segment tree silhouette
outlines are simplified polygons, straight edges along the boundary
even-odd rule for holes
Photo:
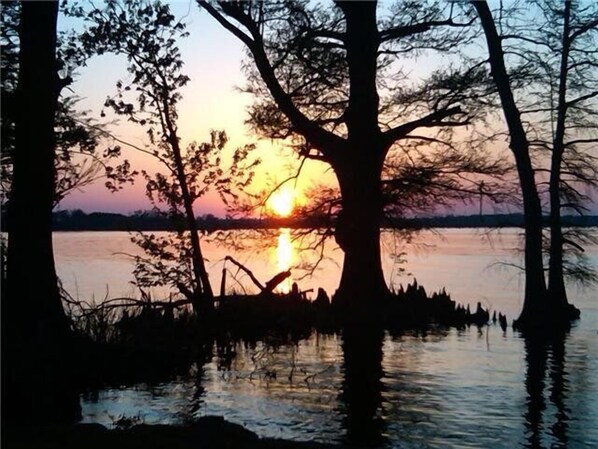
[[[384,203],[381,176],[388,154],[396,149],[395,143],[421,138],[437,141],[446,139],[448,128],[469,125],[480,110],[480,103],[472,100],[486,95],[486,75],[482,67],[467,57],[462,67],[434,68],[418,83],[408,80],[408,66],[416,57],[436,54],[455,55],[458,44],[466,45],[473,37],[467,12],[452,4],[437,2],[400,2],[388,8],[385,17],[377,18],[378,2],[336,1],[332,10],[317,4],[289,1],[270,3],[254,1],[211,2],[199,1],[199,5],[246,45],[252,59],[247,90],[255,95],[256,100],[251,109],[249,122],[257,132],[267,137],[288,139],[302,157],[322,161],[331,166],[337,178],[341,195],[341,206],[335,229],[335,237],[345,256],[340,284],[335,298],[342,303],[359,306],[376,304],[388,294],[381,267],[379,236]]]
[[[557,2],[546,0],[539,3],[546,25],[543,32],[533,37],[542,50],[531,53],[530,58],[538,69],[538,88],[535,93],[537,100],[536,109],[546,109],[537,115],[536,136],[531,144],[550,153],[549,186],[550,212],[550,232],[548,286],[549,299],[556,315],[569,310],[564,276],[569,275],[583,282],[596,280],[596,276],[583,256],[583,244],[592,241],[591,234],[575,229],[563,230],[561,218],[564,209],[581,214],[586,210],[584,204],[590,198],[582,191],[585,186],[598,186],[598,168],[596,154],[592,154],[592,147],[598,143],[598,105],[595,100],[598,95],[598,77],[595,72],[598,65],[598,54],[595,49],[598,42],[598,7],[594,4],[584,5],[578,2]],[[574,254],[575,258],[566,257],[565,251]]]
[[[498,17],[511,17],[511,24],[502,35],[498,32],[497,21],[486,2],[472,2],[479,16],[488,44],[489,62],[499,93],[510,139],[510,146],[515,158],[523,199],[525,223],[525,262],[526,282],[524,306],[517,323],[522,326],[548,318],[553,322],[578,317],[578,311],[567,304],[564,280],[565,267],[563,247],[567,244],[577,252],[582,249],[573,237],[578,231],[566,231],[571,238],[565,238],[562,229],[561,215],[564,208],[582,211],[582,201],[587,198],[578,190],[580,184],[596,185],[595,159],[586,150],[595,142],[596,112],[592,98],[596,97],[596,77],[591,75],[595,65],[595,53],[591,44],[597,25],[595,7],[575,4],[575,25],[570,24],[573,3],[542,1],[535,6],[543,13],[544,25],[531,34],[530,20],[522,21],[511,11],[500,10]],[[546,288],[542,256],[542,212],[539,188],[542,184],[535,174],[531,156],[534,149],[550,152],[550,168],[538,170],[549,172],[550,221],[549,272],[549,289]],[[585,279],[591,276],[585,266],[577,264],[569,272]],[[526,85],[523,89],[516,81],[523,74]],[[510,61],[515,68],[508,66]]]
[[[103,145],[106,129],[90,117],[87,112],[78,110],[77,106],[79,98],[73,95],[63,95],[65,90],[60,88],[54,127],[56,139],[55,175],[56,179],[54,204],[58,205],[63,198],[73,191],[104,178],[108,188],[113,191],[122,188],[123,183],[132,182],[134,175],[127,160],[121,160],[120,147]],[[17,81],[19,70],[19,42],[20,2],[4,2],[1,11],[3,27],[0,31],[0,42],[2,46],[2,71],[1,80],[2,104],[1,115],[2,131],[0,168],[1,172],[0,195],[3,205],[9,201],[12,178],[12,158],[15,142],[15,123],[17,111]],[[57,63],[58,71],[63,74],[63,85],[70,84],[74,68],[82,65],[84,61],[82,54],[73,52],[72,40],[78,40],[77,32],[72,32],[69,37],[64,32],[57,44]]]
[[[126,55],[128,62],[128,72],[133,76],[130,85],[119,80],[117,95],[106,100],[105,106],[145,129],[149,142],[147,148],[135,148],[152,156],[160,162],[166,172],[151,173],[143,169],[147,195],[157,209],[166,208],[165,214],[177,229],[175,235],[163,237],[145,233],[137,234],[131,239],[145,251],[146,257],[136,256],[135,279],[140,288],[168,285],[181,293],[191,302],[196,313],[213,309],[213,293],[201,248],[199,230],[193,204],[211,189],[215,190],[226,203],[234,201],[236,194],[250,183],[255,162],[248,162],[247,157],[253,146],[249,145],[236,149],[232,156],[232,163],[226,168],[221,157],[227,141],[226,133],[213,131],[209,142],[191,144],[182,149],[177,123],[178,116],[177,105],[181,97],[180,90],[190,80],[182,71],[183,62],[178,47],[178,40],[187,36],[185,24],[174,17],[168,6],[157,2],[149,4],[142,1],[130,1],[123,4],[111,2],[104,8],[94,8],[88,11],[73,11],[77,15],[85,18],[89,26],[81,38],[83,48],[90,53],[110,52]]]
[[[52,211],[55,195],[55,155],[56,141],[54,126],[59,92],[64,83],[56,71],[56,24],[59,2],[23,2],[21,6],[19,36],[19,69],[15,94],[14,149],[12,154],[13,174],[8,211],[7,277],[2,296],[3,366],[3,420],[25,422],[56,421],[74,419],[80,414],[78,396],[71,385],[69,365],[70,328],[61,303],[54,262],[52,243]]]

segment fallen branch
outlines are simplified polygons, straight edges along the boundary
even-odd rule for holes
[[[291,274],[290,270],[286,270],[286,271],[281,272],[276,275],[266,283],[264,290],[263,289],[262,293],[268,292],[266,293],[271,293],[278,285],[288,278]]]
[[[272,293],[275,288],[281,283],[288,278],[291,274],[290,270],[283,271],[277,274],[263,285],[255,276],[251,270],[241,263],[236,260],[230,256],[226,256],[224,260],[229,261],[235,265],[240,269],[246,273],[254,284],[259,288],[262,294]]]

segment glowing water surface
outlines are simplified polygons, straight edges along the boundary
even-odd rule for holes
[[[217,413],[262,435],[300,440],[343,441],[370,425],[372,439],[382,447],[405,448],[589,448],[598,447],[598,302],[596,290],[571,288],[570,300],[582,310],[582,318],[566,336],[549,342],[526,340],[509,328],[505,334],[497,327],[432,332],[425,335],[375,335],[369,337],[364,355],[346,360],[350,335],[313,335],[295,344],[276,342],[237,345],[234,360],[223,360],[215,355],[203,366],[195,366],[187,376],[156,385],[141,385],[102,390],[82,398],[84,421],[109,424],[120,415],[141,417],[146,423],[181,422],[193,417]],[[457,301],[474,305],[477,300],[514,318],[520,309],[523,283],[519,272],[507,265],[520,262],[512,250],[519,244],[516,230],[507,230],[489,240],[485,234],[471,230],[448,230],[439,235],[424,232],[412,246],[404,247],[390,234],[384,236],[386,280],[395,285],[415,278],[429,290],[445,287]],[[58,270],[66,288],[83,299],[94,295],[100,301],[109,285],[109,297],[134,294],[129,284],[132,263],[118,252],[135,253],[126,233],[103,232],[55,233]],[[254,236],[255,245],[233,255],[252,269],[258,278],[267,280],[277,272],[318,257],[315,253],[298,252],[290,231],[283,230],[268,243],[264,236]],[[332,293],[338,280],[341,254],[332,244],[325,248],[324,259],[311,278],[300,279],[306,273],[294,268],[291,281],[298,281],[302,290],[322,286]],[[224,256],[233,251],[207,242],[204,246],[213,283],[218,283]],[[228,288],[253,288],[240,272]],[[409,264],[402,266],[391,256],[391,252],[406,251]],[[586,250],[590,259],[598,265],[598,247]],[[367,419],[370,408],[376,412],[374,419]],[[401,267],[413,276],[401,274]]]
[[[277,239],[276,256],[278,269],[280,272],[288,270],[292,267],[293,260],[295,252],[291,238],[291,234],[289,229],[281,229]],[[279,287],[279,290],[285,293],[289,292],[291,288],[291,279],[287,278]]]

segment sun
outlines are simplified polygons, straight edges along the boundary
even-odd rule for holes
[[[277,215],[281,217],[286,217],[290,215],[293,211],[295,203],[295,196],[293,190],[287,187],[283,187],[272,194],[267,202],[267,207]]]

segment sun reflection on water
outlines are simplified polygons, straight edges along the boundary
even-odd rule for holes
[[[279,232],[276,254],[278,268],[279,272],[289,270],[292,264],[294,252],[289,228],[282,228]],[[290,292],[292,282],[290,277],[289,277],[277,287],[280,292],[286,293]]]

